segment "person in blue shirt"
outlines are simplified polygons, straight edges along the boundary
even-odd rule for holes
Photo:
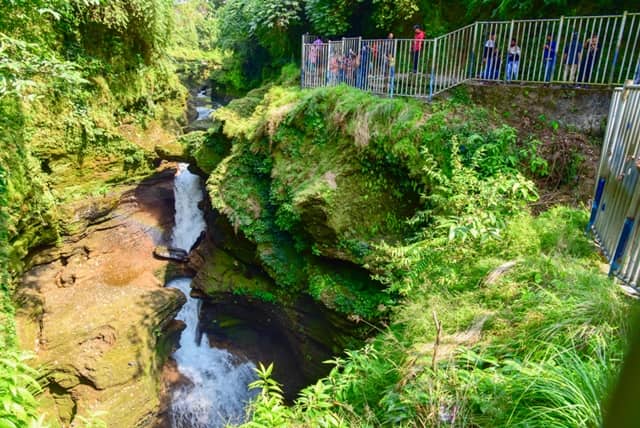
[[[639,57],[638,63],[636,69],[634,80],[634,84],[640,84],[640,59]]]
[[[544,46],[543,58],[544,68],[544,81],[549,82],[552,78],[555,65],[556,55],[556,42],[553,38],[552,34],[547,34],[547,40]]]
[[[578,67],[582,50],[582,45],[579,41],[579,36],[578,32],[573,32],[571,42],[565,47],[564,51],[563,60],[564,64],[563,81],[568,82],[575,82]]]
[[[367,84],[370,62],[369,64],[370,57],[370,53],[371,49],[368,43],[364,42],[361,49],[360,58],[360,62],[357,74],[356,81],[356,87],[363,89],[367,89]]]

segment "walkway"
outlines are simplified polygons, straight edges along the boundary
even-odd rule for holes
[[[348,38],[326,42],[312,36],[303,35],[301,82],[303,88],[332,86],[344,83],[379,95],[429,98],[469,80],[502,81],[583,85],[622,85],[626,80],[634,77],[640,64],[640,13],[625,13],[621,15],[578,17],[564,17],[553,19],[498,21],[481,21],[435,38],[417,41],[412,39],[376,39]]]

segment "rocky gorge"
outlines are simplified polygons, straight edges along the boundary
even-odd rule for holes
[[[175,181],[182,167],[173,161],[194,161],[197,155],[186,155],[186,148],[197,132],[178,139],[163,138],[154,145],[158,166],[145,178],[136,183],[109,186],[108,191],[76,201],[64,207],[67,234],[53,247],[44,247],[31,252],[26,261],[26,269],[15,296],[17,329],[21,348],[34,352],[33,365],[41,369],[44,387],[40,408],[51,426],[68,426],[81,417],[96,415],[110,427],[150,426],[199,426],[193,417],[180,423],[172,406],[175,393],[191,382],[171,355],[179,346],[181,332],[195,329],[198,344],[203,333],[207,337],[206,347],[224,350],[235,361],[276,362],[275,378],[283,382],[287,397],[292,401],[299,390],[327,373],[329,368],[321,362],[349,346],[358,344],[363,335],[346,316],[315,302],[303,293],[293,292],[285,299],[269,298],[278,290],[273,279],[255,257],[255,245],[234,230],[228,217],[213,208],[209,199],[189,201],[206,221],[204,234],[197,231],[191,245],[176,241],[176,210]],[[189,326],[176,318],[190,294],[202,299]],[[194,290],[164,286],[176,279],[192,277]],[[212,123],[205,113],[193,118],[191,127],[209,127]],[[195,97],[198,110],[207,111],[207,97]],[[194,171],[202,174],[210,165],[206,162],[194,163]],[[250,376],[235,388],[246,392]],[[221,378],[216,381],[220,386],[233,383]],[[185,232],[193,234],[193,226],[186,225]],[[220,424],[208,421],[201,426],[216,426]]]

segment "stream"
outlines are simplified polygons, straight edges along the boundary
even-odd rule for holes
[[[208,95],[206,90],[202,90],[197,93],[195,98],[196,106],[196,110],[198,115],[195,120],[196,122],[200,121],[209,120],[211,113],[221,106],[216,103],[212,102],[212,100]]]
[[[292,403],[300,390],[328,373],[329,367],[322,363],[337,351],[346,347],[349,328],[343,324],[342,318],[336,316],[308,297],[301,296],[287,309],[234,294],[211,296],[202,299],[191,297],[192,279],[187,276],[169,280],[165,286],[181,290],[187,300],[175,318],[186,325],[181,334],[178,349],[171,355],[181,379],[169,387],[166,424],[174,428],[215,428],[244,423],[246,416],[246,406],[259,392],[249,390],[248,385],[256,379],[255,368],[257,362],[275,363],[273,378],[282,384],[286,402]],[[202,179],[190,172],[187,164],[179,164],[174,181],[174,196],[175,218],[169,246],[190,252],[207,226],[203,210],[199,206],[205,198]],[[214,103],[204,89],[195,96],[194,103],[198,114],[190,124],[186,131],[210,127],[210,114],[221,105]],[[263,275],[258,268],[253,267],[251,275]],[[215,229],[208,232],[221,232]]]
[[[191,278],[179,278],[168,282],[167,287],[177,288],[185,294],[187,301],[176,317],[187,325],[181,336],[178,349],[172,355],[176,362],[179,371],[187,380],[180,385],[175,387],[171,394],[170,417],[173,428],[214,428],[241,423],[245,416],[245,406],[255,394],[248,390],[248,384],[255,379],[254,364],[233,355],[229,351],[211,346],[208,337],[199,330],[199,318],[201,301],[190,296],[191,286]],[[189,251],[206,226],[203,213],[198,207],[199,202],[203,200],[202,184],[199,177],[189,172],[186,164],[180,164],[176,175],[174,187],[175,199],[175,224],[172,236],[172,246]]]

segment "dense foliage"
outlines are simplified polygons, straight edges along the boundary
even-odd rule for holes
[[[173,126],[182,113],[184,96],[166,53],[172,30],[172,0],[147,0],[102,2],[95,0],[2,0],[0,4],[0,419],[2,426],[36,426],[38,419],[32,394],[41,390],[32,378],[38,374],[25,365],[26,356],[17,351],[12,293],[28,253],[35,247],[54,244],[62,234],[74,232],[73,216],[61,211],[60,204],[101,192],[109,185],[132,179],[150,170],[149,149],[139,145],[130,135],[159,125]]]
[[[469,426],[598,426],[602,419],[601,401],[624,353],[628,314],[633,308],[596,269],[598,260],[589,240],[582,234],[586,219],[584,211],[560,207],[533,218],[526,205],[537,197],[533,179],[545,175],[549,167],[536,151],[538,140],[521,138],[494,113],[453,101],[426,106],[416,101],[384,100],[344,87],[306,92],[295,89],[296,72],[289,67],[282,81],[251,92],[217,113],[217,122],[209,132],[182,139],[188,151],[210,175],[207,185],[214,205],[253,247],[247,263],[259,264],[276,287],[264,289],[239,286],[233,291],[281,304],[304,292],[345,316],[380,329],[370,343],[332,361],[332,374],[302,392],[295,406],[287,408],[269,368],[261,368],[256,386],[262,389],[247,426]],[[38,423],[33,396],[40,389],[16,346],[11,293],[28,251],[77,231],[59,204],[106,192],[109,185],[135,180],[151,170],[152,155],[137,133],[175,125],[185,99],[167,52],[180,61],[213,61],[212,78],[232,92],[241,92],[257,85],[297,55],[301,34],[308,31],[334,37],[348,34],[409,36],[412,24],[423,23],[431,36],[479,18],[512,18],[632,10],[636,3],[544,1],[472,1],[443,3],[373,0],[192,1],[175,4],[169,0],[102,1],[94,0],[0,0],[0,315],[0,423],[13,427]]]
[[[271,376],[272,367],[260,368],[255,386],[263,389],[251,408],[249,427],[294,426],[366,427],[381,426],[599,426],[603,419],[602,405],[626,348],[626,338],[636,305],[626,299],[598,269],[599,258],[589,237],[584,235],[587,212],[559,206],[534,218],[526,204],[536,199],[536,189],[530,179],[547,173],[546,161],[536,154],[537,141],[519,138],[512,128],[496,125],[501,119],[488,111],[453,100],[426,107],[410,100],[384,100],[344,87],[307,92],[274,86],[255,91],[216,113],[221,126],[209,136],[214,141],[232,140],[231,154],[212,171],[208,184],[214,206],[228,216],[238,231],[257,244],[257,255],[280,289],[271,290],[270,301],[286,299],[287,292],[305,292],[357,320],[388,320],[372,342],[330,362],[335,367],[328,377],[302,391],[294,407],[285,407],[280,389]],[[374,273],[375,282],[362,282],[357,294],[335,259],[347,260]],[[335,226],[336,238],[317,233],[308,226],[324,222]],[[322,207],[324,218],[310,217],[310,206]],[[327,172],[336,176],[337,189],[327,184]],[[331,271],[324,270],[322,260],[334,259]],[[380,289],[392,299],[379,301]]]

